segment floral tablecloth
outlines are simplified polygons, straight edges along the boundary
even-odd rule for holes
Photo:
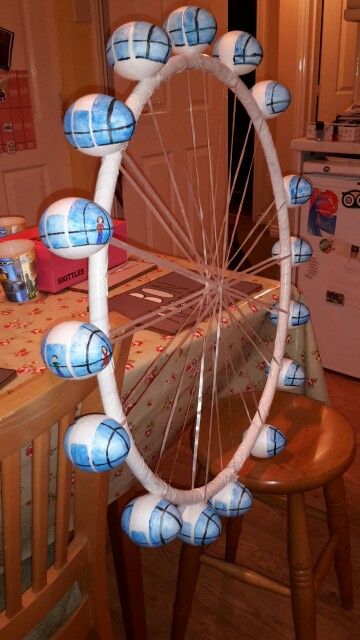
[[[199,370],[203,342],[207,330],[205,322],[189,332],[187,340],[182,344],[180,335],[175,338],[147,330],[137,332],[134,336],[128,359],[122,393],[125,409],[136,443],[146,459],[153,463],[158,456],[165,427],[170,414],[174,425],[168,444],[178,435],[184,422],[184,416],[189,417],[195,406],[194,382]],[[41,340],[50,327],[62,321],[72,319],[87,321],[87,295],[67,290],[53,295],[40,294],[36,300],[22,305],[8,302],[0,292],[0,366],[17,369],[17,377],[0,391],[0,402],[2,394],[12,394],[16,403],[16,397],[30,376],[42,374],[45,370],[40,353]],[[311,323],[288,332],[286,355],[302,364],[306,372],[306,384],[298,391],[327,403],[328,398],[320,359]],[[265,380],[265,363],[257,351],[249,343],[244,345],[246,362],[235,362],[236,370],[231,377],[224,374],[220,394],[230,394],[250,388],[261,389]],[[271,351],[275,335],[275,327],[269,322],[264,306],[255,303],[243,305],[243,313]],[[32,448],[30,443],[22,452],[23,485],[22,490],[23,518],[23,539],[29,538],[30,521],[25,515],[31,504],[31,462]],[[229,314],[224,314],[222,320],[225,339],[219,364],[219,372],[225,372],[227,355],[235,352],[239,334],[233,322],[235,310]],[[109,501],[113,500],[127,490],[134,481],[129,469],[124,465],[112,473]],[[263,291],[260,295],[261,300],[269,304],[277,301],[279,282],[258,278],[252,279],[263,283]],[[56,447],[56,430],[53,431],[52,456],[49,484],[50,501],[55,495]],[[116,293],[138,285],[162,274],[163,270],[159,269],[122,286]],[[183,386],[174,411],[172,407],[181,374]],[[294,290],[294,297],[301,298],[299,292]],[[210,340],[208,351],[212,349],[214,343]]]

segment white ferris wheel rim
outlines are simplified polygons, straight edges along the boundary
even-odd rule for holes
[[[279,306],[282,311],[279,315],[270,370],[255,414],[244,439],[239,445],[231,460],[217,476],[201,487],[187,490],[174,488],[155,474],[146,463],[132,438],[120,399],[115,378],[113,363],[97,375],[98,383],[105,414],[121,422],[131,437],[131,446],[126,462],[134,475],[148,492],[158,495],[177,505],[202,502],[216,494],[230,482],[235,480],[240,469],[247,458],[267,417],[277,386],[280,369],[286,342],[291,289],[291,249],[286,195],[283,183],[283,179],[272,137],[265,119],[253,97],[240,78],[218,60],[203,54],[172,56],[161,70],[153,77],[140,81],[125,102],[133,112],[137,120],[146,104],[160,84],[182,71],[197,69],[213,74],[231,90],[246,110],[255,128],[267,162],[276,206],[279,231],[280,255],[280,285]],[[107,295],[107,270],[108,246],[89,258],[89,309],[90,321],[109,335]],[[94,201],[106,210],[111,211],[117,178],[125,146],[121,151],[103,157],[97,180]]]

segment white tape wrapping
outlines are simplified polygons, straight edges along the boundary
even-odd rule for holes
[[[170,486],[153,473],[142,457],[133,441],[126,461],[134,475],[149,492],[165,497],[175,504],[194,503],[207,499],[219,491],[229,482],[235,479],[238,471],[247,459],[268,414],[276,387],[287,334],[287,318],[289,309],[291,282],[291,257],[282,260],[280,296],[279,304],[286,313],[280,314],[275,341],[272,364],[259,405],[245,438],[238,448],[233,458],[220,474],[205,486],[188,490],[180,490]],[[203,54],[197,54],[190,56],[173,56],[155,77],[139,82],[126,101],[127,106],[132,110],[137,121],[145,104],[159,85],[176,74],[189,69],[200,69],[213,74],[230,88],[240,100],[251,118],[260,140],[268,165],[278,216],[280,247],[282,257],[291,255],[285,190],[276,152],[269,129],[256,103],[242,81],[229,69],[215,59]],[[107,247],[89,258],[89,303],[90,321],[107,334],[109,333],[107,299]],[[94,201],[110,212],[113,200],[123,150],[103,158],[97,180]],[[120,421],[131,436],[118,392],[112,363],[97,376],[101,397],[106,415]]]

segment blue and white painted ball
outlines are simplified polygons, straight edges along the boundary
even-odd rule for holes
[[[158,547],[169,543],[177,537],[182,525],[182,519],[181,514],[177,507],[172,504],[167,500],[151,494],[146,494],[133,500],[124,508],[121,518],[121,527],[128,537],[135,543],[144,547]]]
[[[300,387],[304,385],[306,379],[306,375],[304,369],[300,364],[293,360],[289,358],[283,358],[279,375],[277,389],[288,390],[292,388]],[[268,365],[265,368],[265,373],[268,374],[270,369]]]
[[[310,318],[310,311],[306,305],[297,301],[291,300],[290,304],[288,320],[288,328],[293,329],[303,325],[307,324]],[[271,323],[275,326],[277,326],[279,317],[279,304],[276,304],[269,313],[268,316]]]
[[[103,248],[109,241],[113,232],[113,222],[108,213],[98,204],[82,198],[69,197],[61,199],[49,206],[42,216],[39,223],[39,231],[42,242],[52,253],[68,259],[79,259],[89,257]]]
[[[217,24],[214,16],[208,10],[194,6],[184,6],[175,10],[169,15],[164,24],[164,28],[169,36],[174,54],[186,54],[199,53],[206,49],[214,40],[217,30]]]
[[[291,257],[293,266],[297,266],[307,261],[311,258],[312,254],[312,247],[307,241],[302,238],[294,236],[291,236],[290,240],[291,248]],[[280,254],[280,242],[278,241],[272,246],[272,256],[277,258]]]
[[[261,430],[251,451],[251,455],[258,458],[268,458],[273,457],[281,453],[285,449],[287,442],[285,435],[278,429],[272,425],[266,423]],[[244,431],[243,438],[248,430]]]
[[[237,480],[229,483],[211,498],[209,500],[210,504],[220,517],[235,517],[244,515],[251,507],[253,503],[253,498],[251,493],[247,487],[239,481]]]
[[[291,95],[288,89],[283,85],[275,81],[267,80],[256,83],[251,90],[251,92],[261,111],[267,119],[275,117],[287,109],[291,101]]]
[[[193,546],[197,546],[211,544],[220,536],[222,527],[220,518],[212,506],[204,502],[194,504],[179,506],[182,517],[183,524],[177,536],[184,542]]]
[[[118,27],[114,33],[110,37],[106,46],[106,55],[108,63],[118,75],[131,80],[142,80],[154,76],[163,66],[166,62],[171,52],[171,44],[168,35],[165,30],[158,26],[145,21],[136,21],[127,23]]]
[[[69,107],[65,114],[63,123],[66,139],[73,147],[88,155],[101,157],[123,149],[133,135],[135,127],[135,118],[133,112],[122,102],[110,96],[99,94],[89,94],[78,99]]]
[[[310,199],[312,192],[312,185],[310,181],[306,178],[302,176],[298,175],[291,174],[284,177],[283,180],[285,190],[287,197],[287,201],[288,207],[293,207],[300,206],[304,204]]]
[[[121,424],[106,415],[100,414],[89,414],[81,417],[67,429],[64,439],[64,449],[67,456],[76,467],[84,471],[95,472],[107,471],[119,467],[125,460],[130,448],[131,442],[129,434]]]
[[[225,65],[233,71],[239,76],[247,74],[256,69],[261,62],[263,57],[263,51],[261,46],[255,37],[243,31],[231,31],[219,38],[215,44],[213,51],[213,57],[218,58]]]
[[[110,363],[112,355],[112,346],[110,341],[104,333],[93,324],[74,321],[68,321],[57,324],[44,338],[41,347],[42,358],[48,369],[60,377],[67,378],[89,378],[106,368]]]

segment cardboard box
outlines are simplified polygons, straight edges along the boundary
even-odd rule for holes
[[[38,226],[29,228],[0,240],[0,242],[17,238],[24,238],[33,240],[35,243],[35,248],[37,271],[37,282],[39,290],[51,293],[55,293],[71,286],[76,283],[86,280],[88,275],[88,259],[72,260],[65,259],[50,252],[40,240]],[[119,248],[110,245],[109,250],[109,268],[119,265],[127,261],[127,252]],[[126,239],[126,221],[113,219],[114,229],[114,237],[121,239]]]

